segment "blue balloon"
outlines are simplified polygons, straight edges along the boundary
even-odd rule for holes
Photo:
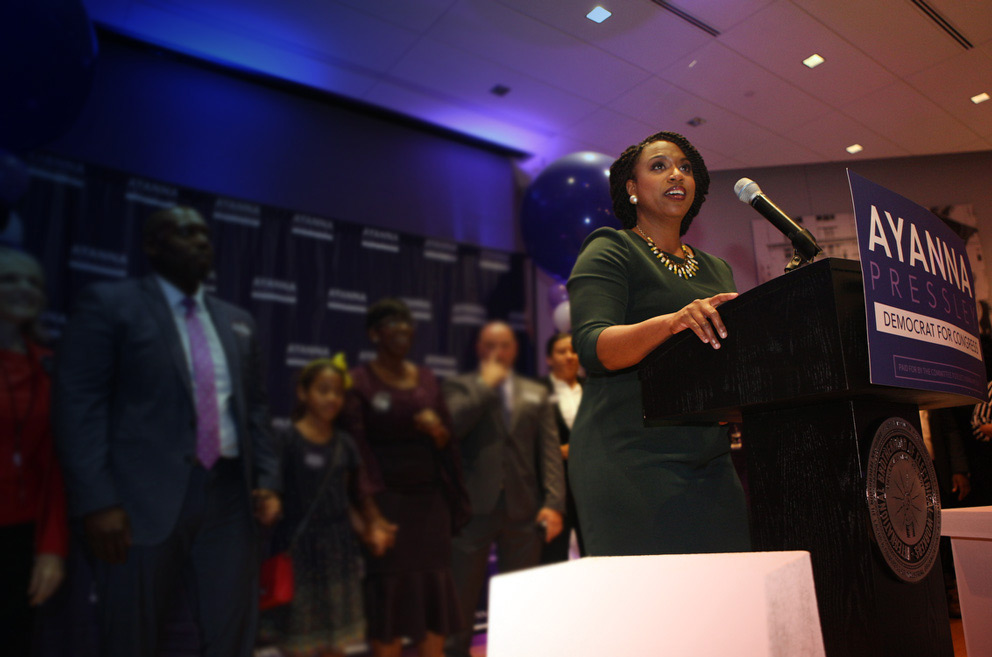
[[[1,0],[0,5],[0,148],[21,152],[44,146],[67,132],[79,115],[87,99],[92,84],[97,56],[97,43],[92,24],[81,0]]]
[[[14,205],[27,191],[30,181],[29,171],[25,163],[13,153],[0,149],[0,207]]]
[[[560,281],[566,280],[571,272],[583,241],[595,229],[605,226],[620,228],[620,224],[613,214],[609,186],[609,168],[615,158],[601,153],[591,152],[577,152],[556,160],[543,170],[525,191],[520,216],[522,238],[528,253],[537,265]]]

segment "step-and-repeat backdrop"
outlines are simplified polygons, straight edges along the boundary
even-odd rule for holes
[[[352,365],[375,356],[365,329],[365,309],[384,296],[400,297],[409,305],[418,324],[412,357],[443,377],[475,367],[474,342],[479,327],[492,317],[506,320],[516,329],[521,349],[519,367],[524,373],[533,368],[533,350],[529,331],[528,261],[522,256],[356,224],[181,187],[51,155],[37,155],[30,160],[31,186],[0,236],[5,243],[20,245],[42,261],[48,281],[49,309],[44,319],[56,342],[78,289],[95,281],[145,275],[150,271],[141,249],[141,227],[145,217],[158,209],[181,204],[198,208],[210,226],[215,252],[215,271],[207,287],[219,297],[249,310],[258,322],[258,334],[267,365],[269,393],[276,421],[285,421],[293,402],[293,376],[309,360],[344,351]]]

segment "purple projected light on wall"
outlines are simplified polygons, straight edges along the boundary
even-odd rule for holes
[[[502,118],[485,113],[483,109],[399,80],[383,77],[415,42],[415,34],[398,26],[385,26],[377,22],[374,44],[364,37],[368,30],[349,31],[346,25],[364,23],[360,13],[349,12],[344,26],[336,26],[325,12],[348,12],[346,7],[297,4],[291,13],[275,5],[216,0],[202,5],[171,4],[166,8],[135,2],[122,18],[110,0],[93,0],[91,9],[98,20],[122,32],[178,52],[235,69],[257,72],[364,102],[487,142],[523,152],[538,152],[552,136],[539,129],[540,121],[519,112]]]

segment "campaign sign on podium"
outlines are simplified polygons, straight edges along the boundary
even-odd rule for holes
[[[848,171],[855,214],[866,307],[871,384],[968,395],[980,401],[986,398],[986,380],[980,345],[972,271],[963,240],[930,211],[897,194]]]

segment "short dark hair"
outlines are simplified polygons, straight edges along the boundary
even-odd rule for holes
[[[553,352],[555,344],[560,340],[567,338],[571,338],[571,333],[567,332],[556,332],[549,338],[546,344],[546,356],[550,357]]]
[[[158,210],[147,216],[142,227],[142,238],[145,243],[156,240],[164,229],[175,222],[184,215],[196,215],[201,221],[205,221],[202,214],[196,209],[188,206],[175,206]]]
[[[404,301],[398,298],[387,297],[378,301],[368,308],[366,315],[366,330],[370,329],[389,319],[399,319],[406,320],[412,323],[413,319],[411,311]]]
[[[678,133],[662,131],[648,137],[637,144],[628,147],[610,167],[610,190],[614,213],[625,229],[632,229],[636,224],[636,209],[629,201],[629,193],[626,188],[627,181],[633,178],[635,165],[644,147],[656,141],[665,141],[673,143],[681,149],[690,162],[696,187],[694,200],[681,223],[679,235],[684,235],[688,230],[693,219],[697,214],[709,190],[710,178],[703,158],[691,143],[685,137]]]

